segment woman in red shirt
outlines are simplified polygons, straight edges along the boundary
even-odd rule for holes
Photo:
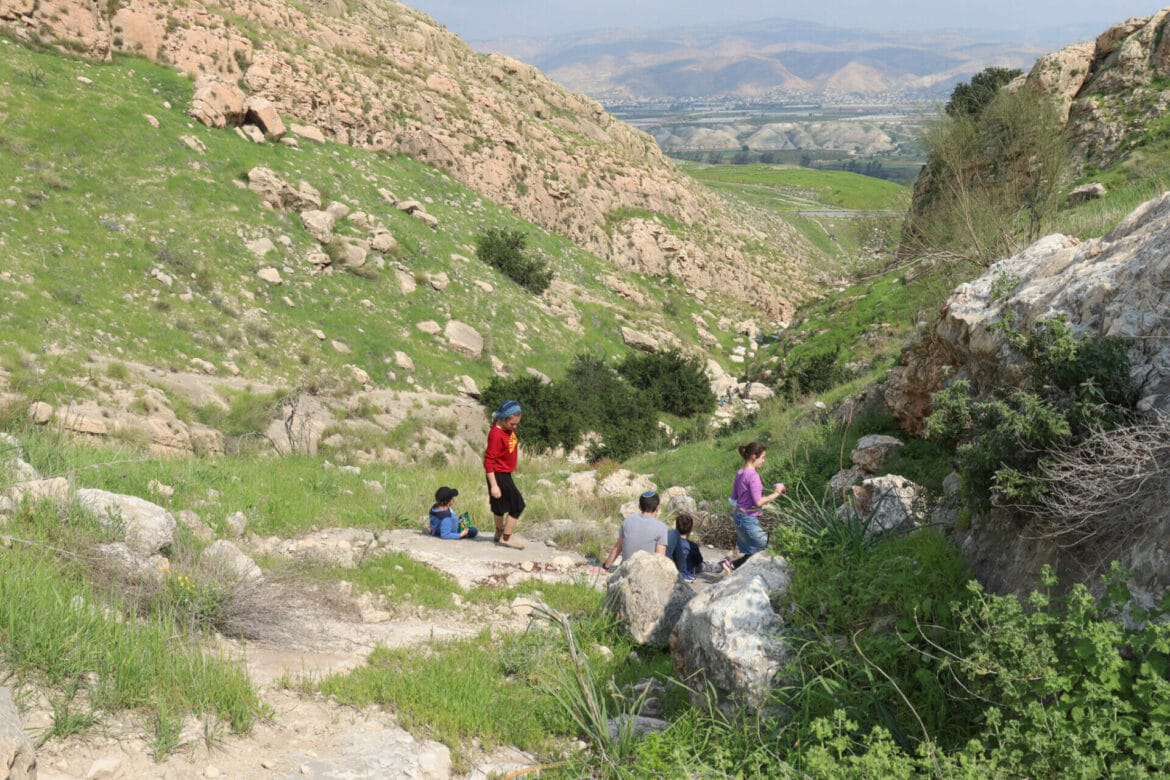
[[[512,475],[516,468],[518,457],[518,441],[515,431],[521,419],[521,406],[516,400],[506,400],[493,415],[493,425],[489,431],[484,459],[484,465],[489,493],[491,510],[494,516],[495,526],[494,540],[499,544],[516,549],[523,549],[524,545],[512,538],[516,523],[525,506],[523,497],[513,481]]]

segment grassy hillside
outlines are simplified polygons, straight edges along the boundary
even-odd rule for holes
[[[578,351],[623,352],[618,328],[660,321],[686,345],[697,343],[693,315],[703,308],[673,282],[625,275],[563,239],[516,218],[430,166],[335,144],[257,145],[230,131],[207,129],[186,117],[192,83],[176,72],[145,61],[120,57],[106,65],[34,51],[0,38],[0,177],[8,183],[0,199],[0,249],[6,256],[0,288],[0,325],[6,334],[0,359],[17,391],[35,387],[50,399],[76,392],[60,380],[85,376],[84,360],[90,353],[174,369],[186,368],[192,358],[236,364],[243,376],[279,386],[317,383],[351,363],[365,370],[377,386],[444,388],[452,376],[466,373],[482,384],[493,375],[488,355],[499,357],[513,374],[530,366],[552,376]],[[257,166],[269,167],[291,183],[304,180],[331,199],[368,213],[395,234],[399,248],[384,270],[314,276],[305,254],[319,248],[294,213],[268,210],[246,186],[248,171]],[[491,225],[521,230],[557,274],[553,288],[538,300],[474,256],[474,236]],[[451,318],[469,323],[486,337],[483,359],[460,356],[414,326],[421,321]],[[436,231],[392,207],[378,190],[421,201],[440,221]],[[613,274],[653,303],[638,308],[605,289],[605,277]],[[386,358],[401,349],[413,358],[417,371],[388,378]],[[415,292],[402,293],[394,271],[399,262],[419,284]],[[260,259],[245,244],[261,237],[273,240],[277,249]],[[275,267],[284,279],[278,287],[256,278],[257,269]],[[441,272],[451,283],[440,293],[426,283]],[[174,279],[170,287],[153,277],[156,270]],[[733,308],[731,301],[707,301],[715,309]],[[732,337],[708,325],[730,348]],[[44,375],[46,355],[51,355],[52,377]],[[333,349],[333,340],[348,346],[350,354]],[[184,137],[206,148],[197,152]]]
[[[697,179],[732,199],[739,200],[797,228],[818,252],[818,257],[809,259],[821,270],[825,285],[835,284],[843,277],[851,277],[877,253],[891,246],[903,212],[909,201],[909,189],[893,182],[844,171],[829,171],[790,166],[759,164],[735,165],[711,165],[696,163],[681,163],[684,169]],[[838,211],[874,212],[870,214],[833,214]]]
[[[905,196],[906,188],[894,182],[844,171],[825,171],[800,167],[756,164],[742,165],[712,165],[690,164],[685,167],[694,178],[716,188],[755,194],[780,210],[787,211],[833,207],[845,210],[899,210],[905,205],[899,200]]]

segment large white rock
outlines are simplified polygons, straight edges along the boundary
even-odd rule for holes
[[[172,514],[164,508],[138,497],[114,493],[98,489],[81,488],[75,493],[81,506],[96,516],[103,527],[119,529],[126,543],[135,554],[146,557],[156,554],[173,544],[176,526],[176,521]]]
[[[199,559],[202,564],[233,579],[254,582],[260,581],[263,577],[262,571],[257,564],[230,541],[220,539],[215,541],[205,548]]]
[[[894,437],[877,434],[871,434],[862,437],[858,441],[851,454],[851,462],[869,474],[875,474],[879,472],[888,458],[899,451],[903,445],[902,441]]]
[[[632,638],[640,645],[667,646],[672,631],[684,607],[694,595],[694,591],[680,579],[678,571],[673,561],[664,555],[638,551],[609,576],[606,586],[606,606],[624,625]]]
[[[652,336],[643,332],[623,326],[620,331],[621,337],[624,343],[634,349],[651,353],[657,352],[660,347],[658,340]]]
[[[474,328],[467,324],[457,320],[449,320],[444,329],[444,335],[447,339],[450,346],[453,350],[477,360],[482,354],[484,343],[482,335]]]
[[[784,621],[772,608],[773,595],[787,592],[790,580],[787,561],[780,557],[758,552],[737,570],[697,595],[685,607],[669,641],[676,668],[689,683],[692,701],[698,706],[704,703],[709,683],[721,706],[758,708],[763,706],[782,666],[793,657],[793,651],[783,636]]]
[[[636,497],[647,491],[655,490],[656,486],[647,476],[636,473],[626,469],[618,469],[601,480],[597,485],[596,490],[597,494],[616,496],[626,498]]]
[[[838,512],[854,511],[869,521],[866,532],[870,537],[918,523],[924,516],[920,486],[898,475],[886,475],[862,480],[861,485],[852,487],[853,498],[852,505],[843,505]]]

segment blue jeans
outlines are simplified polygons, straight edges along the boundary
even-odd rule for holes
[[[766,549],[768,541],[767,536],[761,528],[758,517],[736,510],[734,514],[734,522],[737,533],[737,543],[739,551],[745,555],[752,555]]]

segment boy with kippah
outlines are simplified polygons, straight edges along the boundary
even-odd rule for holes
[[[484,458],[484,465],[489,493],[489,501],[495,524],[494,542],[515,549],[524,549],[524,545],[512,538],[517,521],[526,506],[523,497],[512,478],[518,462],[518,443],[516,429],[521,419],[521,406],[516,400],[508,400],[503,402],[493,416],[493,424],[489,431]]]
[[[620,526],[618,538],[600,569],[608,572],[620,554],[624,563],[631,558],[635,552],[643,551],[654,554],[665,555],[668,541],[668,529],[658,518],[660,498],[656,491],[649,490],[639,496],[639,513],[627,516]]]

